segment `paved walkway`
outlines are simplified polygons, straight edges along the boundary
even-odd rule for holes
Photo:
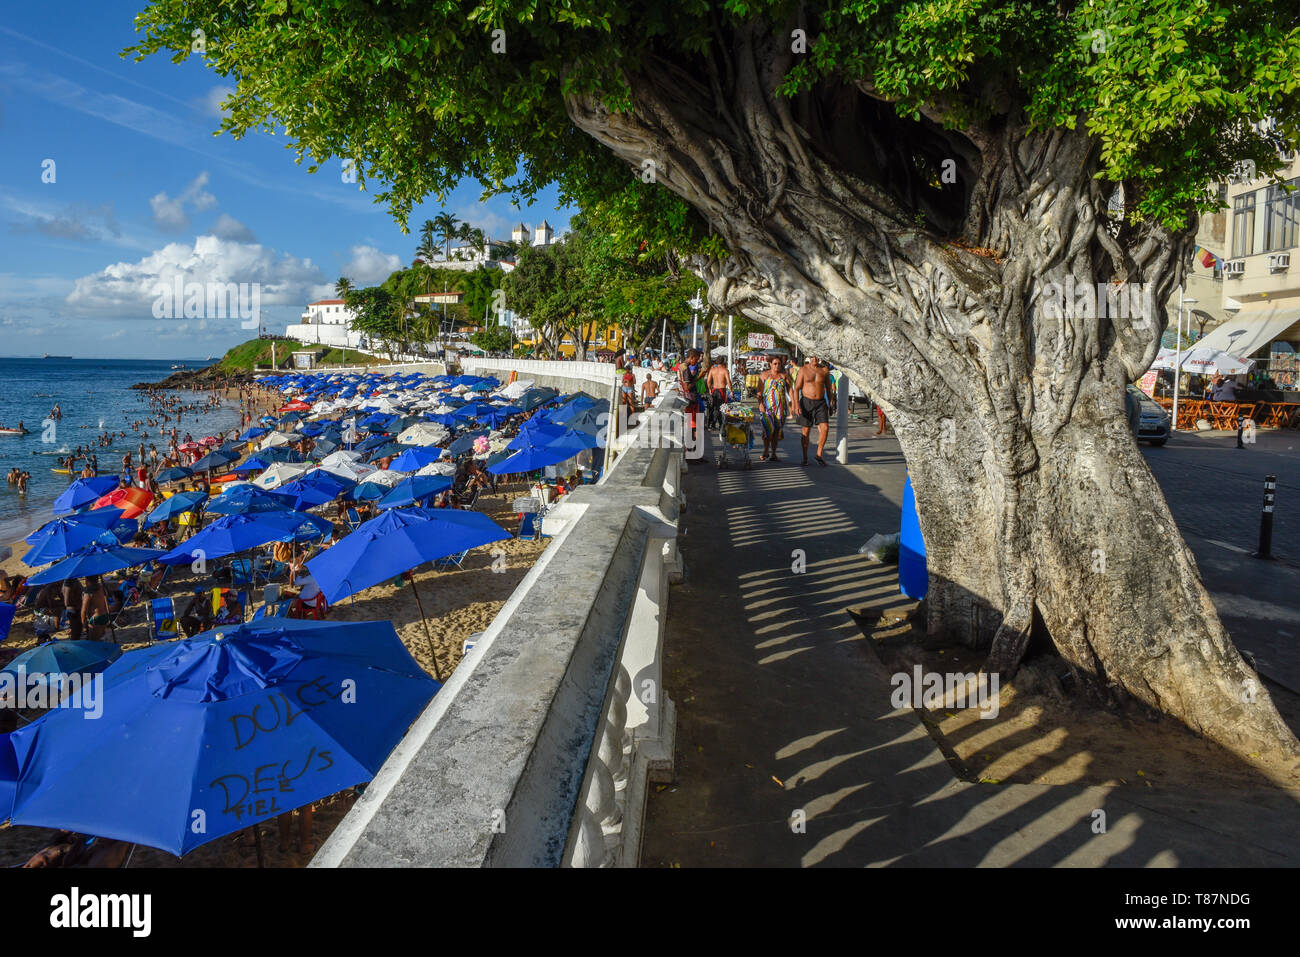
[[[874,426],[857,423],[850,430],[850,466],[800,467],[797,431],[784,441],[784,462],[740,472],[693,465],[684,487],[689,505],[681,541],[687,580],[673,591],[665,646],[665,682],[678,707],[676,781],[649,796],[642,866],[1122,865],[1271,865],[1300,863],[1300,813],[1288,797],[1246,795],[1235,804],[1220,793],[1159,792],[1151,789],[978,784],[959,781],[911,709],[892,709],[888,675],[845,608],[869,605],[886,610],[911,607],[898,592],[893,568],[873,564],[855,553],[874,531],[897,531],[904,477],[903,461],[895,440],[870,438]],[[1092,833],[1097,808],[1108,815],[1106,834]]]

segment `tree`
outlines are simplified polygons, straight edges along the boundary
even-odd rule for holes
[[[489,325],[470,336],[470,341],[489,353],[504,352],[510,348],[511,338],[509,327],[502,325]]]
[[[358,0],[257,5],[225,0],[156,0],[136,21],[145,36],[132,52],[190,56],[193,29],[207,31],[206,61],[237,84],[224,130],[288,129],[301,158],[354,157],[401,222],[426,194],[443,195],[463,177],[528,198],[550,182],[584,207],[617,210],[624,237],[689,255],[716,311],[747,316],[846,367],[890,415],[909,465],[930,561],[929,625],[989,648],[987,669],[1013,674],[1036,627],[1051,641],[1080,683],[1100,692],[1121,689],[1239,752],[1300,748],[1222,627],[1159,490],[1124,422],[1123,389],[1149,366],[1167,320],[1164,304],[1187,270],[1196,212],[1218,206],[1207,185],[1246,160],[1265,176],[1278,168],[1277,150],[1300,141],[1300,9],[1290,0],[1262,0],[1229,8],[1198,0],[931,0],[759,1],[721,5],[633,2],[541,5],[508,0],[477,6],[385,5],[383,17]],[[510,36],[510,57],[482,55],[494,28]],[[1136,312],[1085,290],[1137,292]],[[1118,217],[1106,213],[1118,185],[1124,194]]]
[[[374,340],[381,340],[391,360],[395,355],[395,345],[402,337],[405,302],[386,288],[378,286],[351,290],[344,295],[345,305],[356,317],[352,324],[353,328],[370,336]]]
[[[341,298],[346,299],[347,294],[353,290],[354,286],[350,279],[341,276],[335,283],[335,290],[337,295]]]
[[[458,226],[460,221],[455,215],[443,210],[433,220],[434,225],[443,242],[444,259],[450,259],[450,243],[452,239],[457,237],[459,233]]]

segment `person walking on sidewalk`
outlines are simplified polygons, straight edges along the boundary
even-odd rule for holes
[[[811,428],[816,427],[818,431],[816,459],[819,465],[826,466],[823,454],[828,435],[830,408],[828,396],[829,372],[819,361],[817,356],[811,354],[799,370],[794,382],[794,391],[798,399],[798,415],[801,427],[802,464],[807,467],[810,435]]]
[[[708,402],[708,409],[706,419],[706,427],[721,430],[723,424],[722,405],[727,402],[731,387],[731,377],[725,363],[716,363],[710,367],[707,374]]]
[[[783,370],[781,356],[771,356],[769,362],[769,369],[759,377],[759,418],[763,433],[764,451],[760,461],[780,461],[776,455],[779,442],[783,437],[783,425],[789,410],[789,402],[792,386],[788,373]]]

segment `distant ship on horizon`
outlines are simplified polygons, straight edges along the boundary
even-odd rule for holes
[[[53,355],[49,354],[43,354],[42,359],[70,359],[73,357],[69,356]]]

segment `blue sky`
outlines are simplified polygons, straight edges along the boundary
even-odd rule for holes
[[[260,283],[262,326],[279,333],[343,274],[365,285],[412,259],[419,225],[443,208],[433,197],[414,211],[406,236],[385,209],[343,178],[338,160],[311,174],[295,163],[283,137],[215,137],[224,80],[194,59],[177,65],[161,54],[139,63],[118,54],[137,38],[131,22],[145,0],[74,0],[55,4],[6,5],[0,19],[0,251],[0,356],[53,354],[93,357],[199,358],[220,352],[251,335],[237,319],[155,319],[152,308],[160,281]],[[531,227],[546,219],[560,234],[570,216],[550,189],[534,205],[516,209],[507,196],[480,203],[477,183],[465,183],[447,199],[446,208],[497,238],[509,238],[510,224],[522,221]]]

